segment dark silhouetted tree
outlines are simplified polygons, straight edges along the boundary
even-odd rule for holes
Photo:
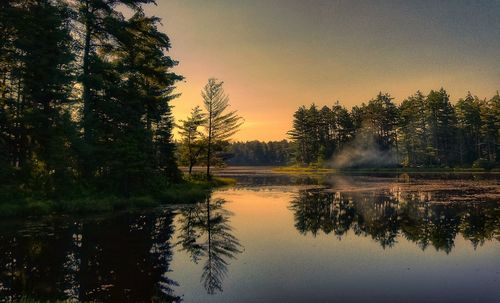
[[[214,158],[215,147],[219,146],[223,143],[228,141],[239,129],[243,122],[241,117],[237,115],[237,111],[228,111],[229,101],[229,97],[224,91],[223,86],[223,82],[213,78],[210,78],[201,92],[204,104],[205,114],[205,124],[204,122],[206,141],[206,168],[207,178],[211,179],[210,172],[210,168]]]
[[[198,105],[192,109],[190,116],[185,120],[181,120],[179,126],[181,139],[179,151],[179,161],[183,164],[188,164],[188,172],[191,176],[193,166],[197,164],[201,155],[204,146],[202,137],[203,135],[199,129],[199,127],[203,125],[205,118],[200,107]]]

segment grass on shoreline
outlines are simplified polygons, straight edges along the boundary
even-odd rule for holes
[[[40,216],[52,214],[85,214],[109,212],[119,210],[124,210],[154,207],[166,204],[174,204],[195,203],[204,199],[211,189],[218,187],[234,185],[237,181],[229,178],[213,177],[210,181],[187,177],[185,182],[172,185],[156,193],[149,195],[136,196],[125,198],[107,194],[97,195],[84,195],[78,198],[57,201],[51,200],[39,200],[31,198],[27,198],[20,201],[0,201],[0,217],[9,217]]]
[[[81,301],[73,299],[55,300],[41,300],[25,297],[11,302],[16,303],[86,303],[87,301]],[[154,302],[174,302],[170,300],[160,301],[155,300]],[[90,303],[94,303],[98,301],[89,301],[87,302]]]
[[[486,170],[482,168],[444,168],[438,167],[416,168],[369,168],[347,169],[324,168],[312,166],[307,167],[295,166],[285,166],[283,167],[279,167],[273,168],[273,171],[282,173],[293,174],[321,174],[344,173],[499,173],[500,169]]]
[[[72,299],[64,300],[57,300],[53,301],[47,300],[37,300],[29,298],[21,298],[21,299],[12,302],[19,303],[76,303],[81,301],[70,300]]]

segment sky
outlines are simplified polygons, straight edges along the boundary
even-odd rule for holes
[[[293,112],[301,105],[333,105],[337,100],[348,108],[368,101],[381,91],[390,93],[397,103],[418,90],[425,92],[443,87],[450,93],[452,101],[464,96],[470,91],[481,98],[491,98],[500,87],[500,0],[433,0],[429,1],[325,0],[157,0],[158,5],[146,7],[146,12],[162,19],[161,29],[169,35],[173,46],[169,55],[180,63],[174,70],[186,78],[176,86],[181,96],[172,102],[175,121],[186,118],[193,106],[202,105],[200,91],[210,77],[222,80],[233,110],[245,119],[245,124],[233,140],[279,140],[287,138],[286,132],[291,129]]]

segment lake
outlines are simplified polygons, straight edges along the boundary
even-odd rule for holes
[[[216,190],[203,201],[194,205],[171,205],[156,209],[81,217],[73,216],[54,216],[29,220],[4,220],[0,225],[0,300],[9,302],[25,296],[42,300],[66,299],[105,302],[290,302],[498,302],[500,295],[500,180],[498,175],[447,174],[297,175],[277,174],[265,169],[227,169],[218,174],[235,177],[239,182],[235,187]]]

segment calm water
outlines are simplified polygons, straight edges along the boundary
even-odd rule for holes
[[[141,212],[87,217],[65,217],[47,218],[29,222],[9,221],[0,223],[0,300],[9,301],[24,296],[40,299],[55,299],[74,298],[85,301],[140,302],[357,302],[500,302],[500,183],[497,177],[471,176],[448,176],[443,180],[430,176],[324,176],[320,178],[239,174],[240,185],[235,188],[217,191],[197,205],[182,205]]]

